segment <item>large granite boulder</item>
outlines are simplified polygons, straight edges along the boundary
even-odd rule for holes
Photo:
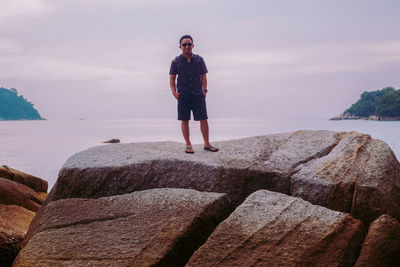
[[[254,177],[259,173],[257,166],[252,169],[252,165],[257,165],[266,152],[276,150],[281,142],[286,140],[291,134],[282,134],[250,138],[217,143],[221,150],[217,153],[205,152],[199,145],[194,145],[195,154],[191,155],[183,152],[184,145],[177,142],[156,142],[106,145],[92,148],[76,154],[69,158],[60,171],[58,180],[54,188],[54,194],[49,196],[49,201],[66,198],[77,197],[97,197],[113,195],[152,188],[172,187],[177,188],[187,188],[202,191],[227,193],[234,204],[237,205],[247,197],[245,192],[248,186],[253,187],[260,183],[268,183],[272,190],[289,192],[290,186],[289,179],[279,179],[275,173],[271,173],[267,179],[263,179],[253,186],[251,179],[260,180]],[[255,170],[249,175],[248,169]]]
[[[0,266],[11,266],[11,265],[20,249],[25,236],[32,220],[46,198],[47,182],[42,179],[19,171],[3,165],[0,169]]]
[[[351,266],[356,262],[364,235],[364,226],[362,222],[345,213],[335,211],[319,206],[314,205],[299,198],[292,197],[279,193],[264,190],[260,190],[250,196],[224,221],[218,226],[203,246],[198,249],[190,259],[186,266],[295,266]]]
[[[370,225],[365,241],[364,241],[360,255],[355,266],[359,267],[392,266],[400,266],[400,225],[398,221],[392,217],[387,215],[382,215]]]
[[[300,197],[314,204],[321,205],[338,211],[347,212],[368,224],[383,214],[388,214],[400,220],[400,165],[390,148],[382,141],[373,139],[368,135],[352,132],[314,131],[297,131],[297,132],[260,136],[226,141],[214,142],[221,150],[215,154],[203,150],[201,145],[194,145],[195,154],[191,155],[183,153],[183,144],[175,142],[157,142],[105,145],[92,148],[78,153],[69,158],[60,171],[58,180],[48,198],[48,202],[60,199],[85,197],[94,198],[128,193],[133,191],[167,187],[195,189],[201,191],[226,193],[232,201],[233,205],[237,206],[251,193],[261,189],[265,189]]]
[[[218,224],[229,215],[231,208],[230,201],[225,194],[201,192],[187,189],[171,189],[165,188],[133,192],[129,194],[93,199],[87,199],[79,198],[54,201],[43,207],[41,219],[34,232],[33,236],[19,254],[15,261],[13,266],[140,266],[183,266],[196,249],[203,243]]]

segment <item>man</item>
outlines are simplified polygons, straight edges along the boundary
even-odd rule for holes
[[[194,47],[193,38],[189,35],[183,35],[179,41],[179,47],[183,53],[172,60],[169,75],[170,73],[170,86],[173,96],[178,100],[178,120],[181,120],[181,125],[182,133],[186,143],[185,153],[194,153],[190,139],[189,128],[189,121],[191,117],[190,113],[193,112],[194,121],[200,121],[200,127],[204,142],[204,148],[206,151],[217,152],[219,149],[213,146],[209,143],[209,134],[208,119],[206,107],[207,81],[206,74],[208,71],[202,57],[192,53],[192,48]],[[178,75],[177,84],[177,90],[175,85],[176,75]]]

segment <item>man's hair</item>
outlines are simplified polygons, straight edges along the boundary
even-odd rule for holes
[[[179,45],[181,45],[181,41],[184,39],[188,38],[191,39],[191,40],[193,44],[193,38],[189,35],[185,35],[181,37],[179,41]]]

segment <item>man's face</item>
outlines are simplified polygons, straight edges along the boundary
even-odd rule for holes
[[[179,47],[181,48],[183,53],[188,54],[190,54],[194,45],[191,40],[190,38],[184,38],[186,39],[182,39],[181,44]],[[189,45],[187,44],[191,44],[191,46]]]

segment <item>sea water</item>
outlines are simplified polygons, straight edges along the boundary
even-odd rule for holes
[[[67,159],[73,154],[85,149],[99,145],[105,145],[101,142],[114,138],[119,138],[122,143],[162,141],[175,141],[182,142],[182,152],[184,148],[180,127],[180,122],[175,119],[117,119],[113,120],[55,120],[33,121],[0,121],[0,164],[8,166],[42,178],[49,181],[49,191],[56,181],[60,169]],[[227,118],[209,119],[211,143],[215,141],[232,139],[276,133],[289,132],[303,129],[311,130],[355,131],[369,134],[374,138],[380,139],[386,142],[395,153],[398,159],[400,158],[400,121],[375,121],[355,120],[331,121],[326,118],[274,118],[269,119]],[[190,136],[193,144],[203,142],[199,127],[199,122],[190,121]]]

